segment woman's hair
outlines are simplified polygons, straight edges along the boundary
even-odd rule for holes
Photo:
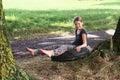
[[[79,21],[82,22],[83,21],[81,17],[79,16],[77,16],[73,18],[73,23],[75,23],[75,21]]]

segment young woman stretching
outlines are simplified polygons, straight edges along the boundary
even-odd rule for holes
[[[58,56],[65,53],[67,51],[71,49],[75,50],[76,52],[80,52],[82,48],[86,48],[87,46],[87,33],[83,26],[83,21],[81,17],[78,16],[74,18],[73,22],[75,26],[75,38],[74,42],[70,45],[62,45],[59,47],[55,49],[50,50],[40,49],[32,49],[27,47],[26,50],[28,51],[33,55],[35,55],[37,53],[41,53],[45,54],[50,57],[57,56]]]

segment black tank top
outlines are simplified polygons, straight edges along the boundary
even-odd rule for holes
[[[86,34],[87,36],[87,33],[85,29],[82,29],[78,35],[77,32],[77,28],[75,31],[75,41],[71,44],[77,46],[78,46],[83,44],[82,35],[82,34]]]

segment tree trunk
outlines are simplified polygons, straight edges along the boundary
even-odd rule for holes
[[[113,36],[113,44],[115,48],[116,51],[119,52],[120,52],[120,16],[119,18],[116,29],[115,34]]]
[[[118,21],[118,22],[115,33],[113,37],[114,42],[116,43],[120,43],[120,17]]]
[[[7,35],[5,25],[5,17],[2,4],[2,0],[0,0],[0,80],[18,80],[16,79],[21,80],[29,80],[29,76],[20,68],[17,66],[13,57],[11,49],[9,42],[7,38]]]

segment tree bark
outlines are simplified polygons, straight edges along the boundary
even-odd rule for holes
[[[113,44],[115,48],[117,51],[118,52],[120,52],[120,16],[119,18],[116,29],[115,34],[113,36]]]
[[[5,17],[2,4],[2,0],[0,0],[0,80],[18,80],[16,79],[21,80],[30,80],[28,75],[20,68],[17,66],[13,57],[11,48],[9,42],[8,37],[7,39],[7,34],[5,26]]]
[[[120,43],[120,18],[119,18],[116,29],[114,36],[113,34],[113,39],[114,43]]]

